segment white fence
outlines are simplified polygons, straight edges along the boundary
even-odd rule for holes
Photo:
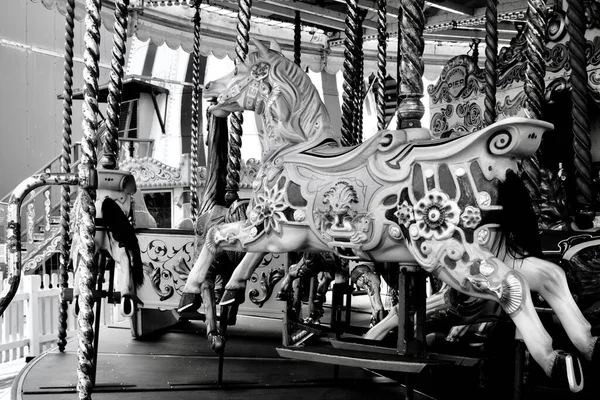
[[[57,274],[50,275],[29,275],[22,278],[19,288],[14,298],[3,314],[0,321],[1,328],[0,345],[0,362],[6,362],[29,356],[36,356],[48,349],[55,346],[59,327],[59,297],[60,291]],[[121,322],[126,319],[119,314],[118,309],[104,299],[101,309],[101,325],[109,325]],[[77,331],[77,320],[73,310],[73,304],[69,304],[67,331],[67,338],[75,336]],[[0,273],[0,292],[6,283]],[[69,273],[69,287],[73,286],[73,275]],[[108,272],[105,281],[108,282]]]

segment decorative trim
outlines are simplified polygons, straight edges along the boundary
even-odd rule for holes
[[[138,188],[143,189],[151,189],[181,187],[186,187],[190,185],[191,179],[191,167],[189,154],[183,154],[179,167],[173,167],[165,164],[151,157],[137,158],[128,159],[120,163],[119,170],[130,172],[134,177]],[[252,183],[255,179],[261,166],[260,160],[250,159],[242,164],[240,174],[240,187],[244,189],[248,189],[252,187]],[[207,180],[207,172],[206,167],[199,167],[198,176],[199,181],[198,183],[199,187],[204,187]]]

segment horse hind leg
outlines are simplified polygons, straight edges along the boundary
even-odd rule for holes
[[[201,295],[204,305],[203,309],[205,316],[205,320],[208,344],[216,353],[220,353],[224,350],[226,338],[225,337],[218,328],[217,325],[216,304],[214,295],[215,283],[215,276],[216,270],[215,265],[212,265],[206,275],[206,277],[200,285],[201,291]]]
[[[586,359],[596,365],[600,365],[600,348],[597,337],[592,336],[590,323],[585,318],[573,298],[569,289],[565,272],[557,265],[548,261],[533,257],[530,257],[524,260],[519,270],[523,275],[532,289],[543,297],[555,313],[572,343]]]
[[[572,392],[577,392],[583,389],[583,377],[579,360],[576,356],[552,348],[552,339],[543,326],[531,300],[530,288],[524,276],[519,272],[511,269],[504,263],[497,258],[488,253],[489,257],[472,263],[465,268],[457,268],[453,270],[442,268],[438,270],[440,279],[461,292],[471,296],[487,298],[498,301],[505,312],[509,315],[519,331],[532,357],[540,366],[548,376],[569,387]]]
[[[385,316],[385,310],[381,298],[381,278],[375,273],[367,265],[361,264],[353,268],[351,275],[351,281],[360,289],[366,290],[368,294],[372,309],[371,328],[381,321]]]

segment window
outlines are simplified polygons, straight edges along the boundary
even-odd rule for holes
[[[144,193],[144,200],[149,213],[154,217],[158,228],[172,228],[172,195],[170,191],[168,192],[158,192]]]
[[[131,100],[121,102],[120,115],[119,128],[118,132],[119,138],[137,138],[138,136],[137,132],[138,124],[138,99]]]

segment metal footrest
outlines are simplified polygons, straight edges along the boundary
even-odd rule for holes
[[[276,349],[278,353],[281,357],[314,362],[378,370],[382,370],[411,373],[419,373],[429,367],[444,366],[451,365],[450,361],[443,361],[390,354],[360,352],[330,347],[300,348],[293,348],[281,347]]]

